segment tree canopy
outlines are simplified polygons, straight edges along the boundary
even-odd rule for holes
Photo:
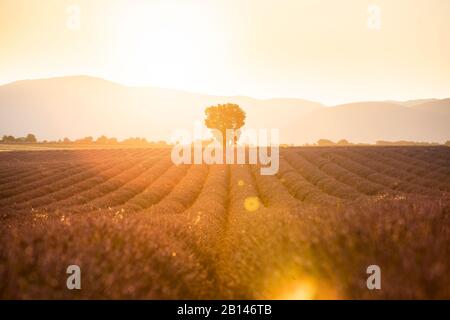
[[[222,143],[224,147],[228,144],[236,143],[239,133],[239,129],[244,126],[245,122],[246,114],[237,104],[228,103],[226,104],[220,104],[206,108],[205,113],[206,117],[205,122],[206,127],[217,130],[221,133],[222,137]],[[226,141],[226,129],[233,129],[235,133],[234,141]]]

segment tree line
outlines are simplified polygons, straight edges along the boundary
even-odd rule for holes
[[[409,141],[405,140],[395,141],[391,141],[379,140],[375,142],[375,145],[380,146],[438,146],[442,144],[435,142],[427,142]],[[370,145],[372,144],[360,143],[354,143],[350,142],[345,139],[342,139],[336,142],[326,139],[319,139],[315,145],[320,146],[341,146],[364,145]],[[450,139],[443,144],[450,147]]]
[[[245,124],[246,114],[238,104],[227,103],[208,107],[205,110],[205,118],[204,123],[207,128],[217,130],[214,132],[219,132],[220,137],[213,137],[219,140],[224,148],[230,144],[236,144],[239,138],[240,130]],[[28,134],[27,136],[16,138],[10,135],[4,135],[0,143],[8,144],[15,143],[40,143],[63,144],[81,144],[88,145],[92,144],[105,145],[115,145],[119,144],[132,145],[141,145],[164,146],[168,145],[165,141],[149,142],[144,138],[136,137],[128,138],[119,142],[116,138],[103,135],[94,140],[92,136],[86,137],[72,141],[68,138],[61,139],[56,141],[38,141],[34,134]],[[391,145],[402,146],[408,146],[412,145],[419,146],[434,146],[441,145],[438,143],[407,141],[388,141],[378,140],[374,145],[387,146]],[[364,145],[372,145],[363,143],[352,143],[345,139],[335,142],[328,139],[319,139],[313,146],[341,146]],[[232,141],[226,141],[227,137],[226,132],[231,129],[236,133],[231,137]],[[282,144],[281,147],[295,146],[292,144],[290,145]],[[450,146],[450,139],[443,145]],[[310,146],[310,144],[306,144],[303,146]]]
[[[2,143],[8,144],[9,143],[36,143],[38,142],[36,136],[33,134],[27,134],[27,136],[23,137],[19,137],[17,138],[11,135],[4,135],[0,141]]]
[[[108,137],[104,135],[100,136],[95,139],[91,136],[86,137],[74,140],[67,138],[56,140],[43,140],[39,141],[34,134],[29,134],[24,137],[15,137],[11,135],[4,135],[0,141],[0,143],[7,144],[35,143],[44,144],[73,144],[88,145],[92,144],[103,145],[140,145],[163,146],[169,145],[164,141],[152,142],[154,141],[149,141],[145,138],[137,137],[131,137],[120,141],[114,137]]]
[[[28,143],[51,144],[65,144],[94,145],[137,145],[166,146],[170,145],[165,141],[149,141],[145,138],[137,137],[131,137],[120,141],[116,138],[103,135],[95,139],[91,136],[86,137],[74,140],[67,138],[56,140],[45,140],[39,141],[34,134],[28,134],[24,137],[15,137],[11,135],[4,135],[0,141],[3,144],[24,144]],[[402,141],[391,141],[379,140],[374,144],[380,146],[437,146],[442,144],[437,143],[423,142],[400,140]],[[373,144],[361,143],[356,143],[350,142],[346,139],[342,139],[336,142],[328,139],[319,139],[316,143],[310,144],[304,144],[304,146],[356,146],[371,145]],[[293,144],[282,144],[281,147],[297,146]],[[450,139],[443,144],[450,147]]]

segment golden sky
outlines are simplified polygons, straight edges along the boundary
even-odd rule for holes
[[[333,104],[353,101],[450,97],[450,0],[223,0],[147,0],[0,0],[0,84],[22,79],[84,74],[104,78],[128,85],[153,86],[224,95],[240,94],[263,98],[276,97],[297,97]]]

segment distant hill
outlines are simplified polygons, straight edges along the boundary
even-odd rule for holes
[[[368,142],[372,143],[378,140],[396,141],[400,140],[438,142],[445,142],[450,136],[450,115],[442,115],[430,110],[423,110],[419,108],[407,107],[392,103],[382,102],[363,102],[346,104],[315,111],[301,117],[298,122],[298,135],[306,136],[313,141],[325,137],[332,140],[345,139],[356,142]]]
[[[155,88],[128,87],[102,79],[84,76],[77,76],[35,80],[26,80],[0,86],[0,135],[7,134],[22,136],[30,132],[36,134],[39,139],[78,138],[89,135],[98,136],[103,134],[121,139],[132,136],[141,136],[153,140],[168,140],[175,129],[187,129],[192,131],[194,120],[202,121],[204,117],[204,110],[207,106],[219,103],[230,102],[239,104],[247,113],[246,127],[255,128],[279,128],[282,142],[299,144],[307,142],[314,142],[320,138],[336,140],[343,138],[357,142],[374,142],[378,140],[410,140],[443,142],[450,139],[450,116],[448,112],[450,108],[445,100],[426,99],[424,103],[414,103],[409,106],[387,102],[370,102],[347,104],[334,107],[326,107],[319,103],[300,99],[273,99],[263,100],[242,96],[222,97],[174,90]]]
[[[398,101],[383,101],[389,103],[394,103],[400,105],[409,107],[413,107],[429,102],[438,101],[438,99],[416,99],[416,100]]]
[[[299,99],[282,99],[260,100],[247,97],[224,97],[199,94],[167,89],[128,87],[100,79],[83,76],[21,81],[0,87],[0,134],[22,135],[26,132],[32,132],[42,139],[52,139],[66,136],[73,138],[89,135],[97,136],[102,134],[123,138],[131,136],[143,136],[155,140],[168,139],[175,129],[185,129],[192,130],[194,120],[203,121],[205,108],[213,104],[229,102],[235,102],[243,107],[247,113],[247,127],[278,127],[288,125],[294,115],[300,115],[325,107],[318,103]]]
[[[428,101],[428,102],[412,106],[415,109],[419,110],[430,111],[444,115],[450,115],[450,98],[446,98],[448,99],[436,100]]]

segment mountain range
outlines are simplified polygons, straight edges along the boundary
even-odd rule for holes
[[[243,96],[217,96],[167,89],[148,87],[129,87],[98,78],[83,76],[71,76],[55,78],[19,81],[0,86],[0,135],[6,134],[17,136],[33,133],[40,139],[52,140],[67,137],[72,139],[90,136],[108,135],[121,139],[133,136],[145,137],[151,141],[164,140],[168,141],[175,130],[180,129],[193,130],[195,121],[203,121],[205,108],[219,103],[238,103],[247,114],[246,127],[255,129],[262,128],[280,128],[280,138],[282,143],[302,144],[314,142],[322,138],[334,140],[345,139],[354,142],[372,143],[378,140],[394,141],[399,140],[442,142],[450,139],[450,99],[428,99],[405,101],[373,101],[352,103],[334,106],[326,106],[320,103],[306,100],[289,98],[259,99]]]

